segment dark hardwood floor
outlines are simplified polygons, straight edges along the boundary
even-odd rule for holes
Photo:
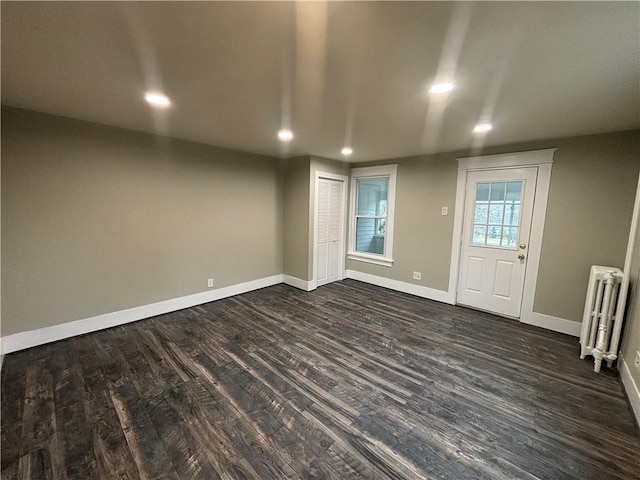
[[[307,293],[280,285],[162,316],[8,355],[2,369],[2,479],[123,479],[310,478],[419,479],[640,479],[640,436],[615,371],[594,374],[591,360],[580,360],[577,339],[464,308],[453,307],[349,280]]]

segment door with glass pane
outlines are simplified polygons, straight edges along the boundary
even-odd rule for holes
[[[508,316],[519,317],[522,297],[537,175],[537,167],[469,172],[467,179],[460,269],[457,299],[458,303]]]

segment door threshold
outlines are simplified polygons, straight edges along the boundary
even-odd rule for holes
[[[476,311],[493,315],[512,320],[520,321],[520,317],[511,316],[509,315],[484,309],[477,307],[468,305],[461,303],[456,303],[456,306],[459,306]]]

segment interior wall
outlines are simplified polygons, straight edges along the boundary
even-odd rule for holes
[[[395,159],[356,165],[358,166],[398,164],[395,230],[394,235],[394,263],[391,268],[352,260],[346,261],[349,269],[446,291],[448,287],[457,174],[457,158],[483,154],[487,155],[558,147],[554,159],[534,308],[535,312],[581,322],[590,266],[594,264],[623,267],[640,161],[639,131],[635,130],[485,148],[481,153],[469,151]],[[422,281],[412,280],[412,271],[422,271]],[[448,216],[441,216],[441,206],[449,206]]]
[[[313,280],[313,256],[315,197],[315,175],[318,171],[349,176],[350,167],[348,163],[308,155],[283,160],[284,216],[284,274],[292,276],[305,281]]]
[[[308,156],[284,160],[233,151],[11,108],[2,108],[2,221],[4,228],[2,256],[2,336],[205,291],[207,278],[213,278],[217,288],[282,273],[306,280],[312,279],[314,177],[317,170],[349,175],[348,163]],[[534,311],[580,322],[590,264],[623,266],[640,158],[637,130],[488,148],[483,155],[557,147],[553,169]],[[446,291],[448,285],[458,157],[470,156],[468,151],[356,164],[398,164],[393,267],[386,267],[347,260],[349,269]],[[412,279],[413,270],[423,273],[420,282]],[[441,206],[449,207],[448,216],[441,216]]]
[[[636,385],[640,386],[640,370],[634,367],[636,352],[640,352],[640,230],[636,234],[631,265],[629,274],[630,278],[630,288],[627,306],[626,320],[625,327],[622,338],[622,354],[629,368],[631,375],[634,380]]]
[[[2,290],[3,336],[206,291],[208,278],[214,278],[215,289],[282,273],[283,217],[279,159],[213,147],[12,108],[2,108]]]
[[[301,156],[283,160],[283,183],[284,215],[284,249],[283,274],[303,280],[309,280],[308,257],[309,233],[308,224],[309,220],[310,196],[309,176],[310,172],[310,156]]]
[[[416,284],[439,290],[447,290],[450,264],[457,172],[457,163],[449,154],[444,155],[429,155],[388,160],[384,162],[375,162],[375,164],[398,164],[396,182],[396,194],[393,248],[393,266],[388,267],[352,260],[347,261],[347,269]],[[421,280],[413,280],[413,271],[421,272]],[[447,216],[442,216],[441,212],[443,205],[449,208]],[[358,167],[372,165],[368,163],[352,165]]]

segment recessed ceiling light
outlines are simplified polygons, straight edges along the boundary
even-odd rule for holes
[[[438,83],[434,84],[431,86],[429,91],[432,93],[439,94],[448,92],[454,89],[455,88],[455,84],[448,82],[444,83]]]
[[[292,140],[293,136],[293,133],[289,130],[285,129],[278,131],[278,138],[283,141],[288,141]]]
[[[353,152],[352,148],[348,147],[344,147],[343,149],[342,147],[341,153],[346,156],[348,156],[352,154]]]
[[[490,131],[492,128],[492,124],[488,123],[479,123],[474,127],[473,132],[476,133],[484,133]]]
[[[155,92],[149,92],[145,94],[145,100],[153,106],[163,108],[169,107],[172,104],[168,97],[163,94]]]

